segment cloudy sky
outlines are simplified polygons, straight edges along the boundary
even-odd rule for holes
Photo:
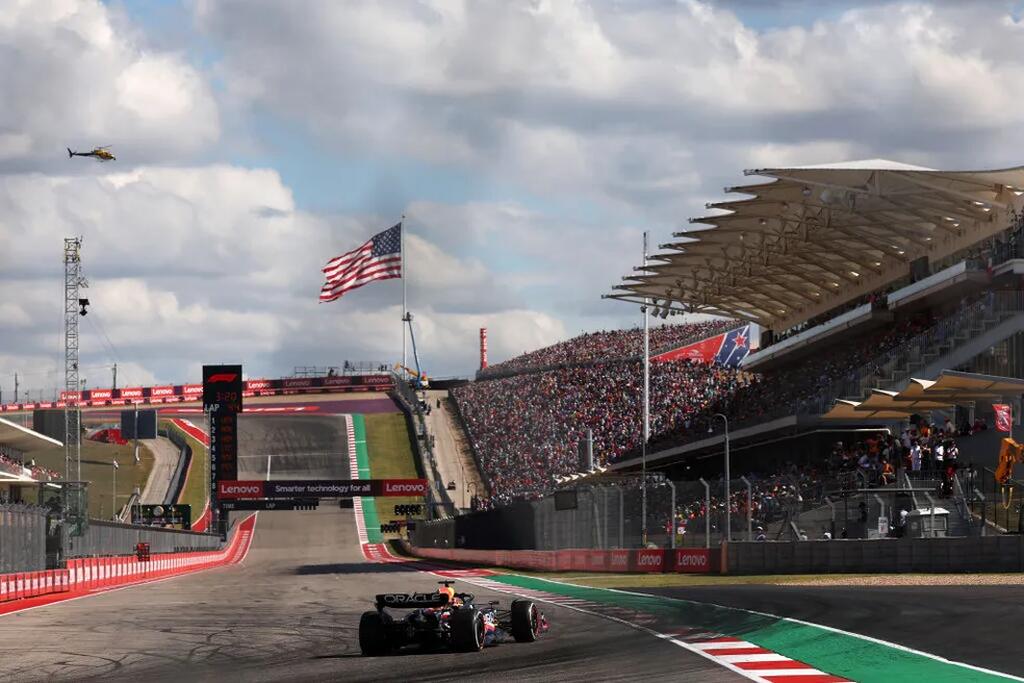
[[[62,380],[62,237],[81,234],[92,313],[82,320],[83,375],[91,386],[109,385],[109,364],[119,363],[121,384],[196,381],[203,362],[241,361],[251,377],[288,375],[294,366],[337,364],[345,359],[395,361],[401,349],[399,280],[371,285],[327,306],[317,304],[321,264],[407,215],[410,309],[414,312],[424,368],[431,375],[468,374],[475,369],[478,327],[489,327],[492,361],[585,331],[634,325],[636,309],[599,298],[640,260],[642,230],[661,243],[741,177],[744,168],[883,157],[942,169],[996,167],[1024,164],[1024,8],[1020,2],[939,2],[935,3],[634,0],[382,0],[378,2],[319,0],[16,0],[0,3],[0,379],[4,400],[10,400],[16,370],[23,389],[49,392]],[[109,143],[119,160],[103,165],[65,153]]]

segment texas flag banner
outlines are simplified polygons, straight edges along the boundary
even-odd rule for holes
[[[995,426],[996,430],[1008,433],[1012,431],[1012,407],[1008,404],[993,404],[992,406],[995,413]]]
[[[688,359],[709,364],[715,363],[732,367],[736,367],[750,352],[749,340],[750,336],[750,325],[742,327],[651,357],[651,362],[663,362],[684,359]]]

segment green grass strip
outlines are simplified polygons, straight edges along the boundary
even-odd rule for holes
[[[179,497],[179,503],[191,505],[192,521],[197,520],[204,510],[209,497],[209,491],[207,477],[209,470],[209,453],[207,447],[169,420],[161,421],[161,425],[176,432],[185,439],[192,451],[192,460],[187,474],[185,483]]]
[[[514,574],[500,574],[489,578],[509,585],[548,592],[611,606],[616,606],[652,614],[666,621],[666,626],[700,628],[745,640],[826,672],[863,683],[890,683],[927,681],[931,683],[967,683],[1011,680],[1015,677],[979,671],[950,662],[938,660],[893,646],[778,617],[685,600],[580,586]]]
[[[366,435],[365,439],[369,465],[369,472],[361,475],[373,479],[413,479],[418,478],[413,452],[404,414],[396,412],[363,416]],[[373,503],[379,520],[386,522],[401,518],[394,514],[394,506],[402,504],[424,504],[424,497],[387,496],[374,499]],[[401,537],[400,533],[382,534],[382,539]]]
[[[363,414],[354,414],[350,417],[353,421],[355,440],[355,455],[360,480],[370,478],[369,456],[366,441],[366,426]],[[380,523],[374,497],[362,497],[363,515],[366,527],[368,543],[380,543],[383,539],[380,532]]]

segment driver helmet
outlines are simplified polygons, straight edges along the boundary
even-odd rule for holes
[[[451,586],[445,585],[438,589],[438,594],[443,594],[447,596],[447,602],[452,604],[455,600],[455,589]]]

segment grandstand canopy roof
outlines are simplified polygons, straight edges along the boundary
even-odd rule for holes
[[[854,419],[902,419],[924,411],[949,408],[954,405],[977,400],[990,400],[1017,394],[1024,394],[1024,380],[1018,379],[946,370],[935,380],[912,379],[906,388],[899,392],[876,390],[864,401],[837,400],[831,410],[822,417],[829,419],[849,420]]]
[[[1006,228],[1012,212],[1024,203],[1024,167],[985,171],[942,171],[876,159],[825,165],[747,170],[745,174],[772,178],[771,182],[729,187],[724,191],[747,196],[705,205],[715,212],[690,220],[696,226],[678,233],[634,275],[627,276],[610,297],[639,303],[652,298],[655,306],[750,320],[775,330],[785,329],[883,287],[910,273],[910,263],[923,256],[934,262],[978,242]]]
[[[10,421],[0,418],[0,445],[8,446],[22,452],[26,452],[54,446],[63,446],[63,443]]]

